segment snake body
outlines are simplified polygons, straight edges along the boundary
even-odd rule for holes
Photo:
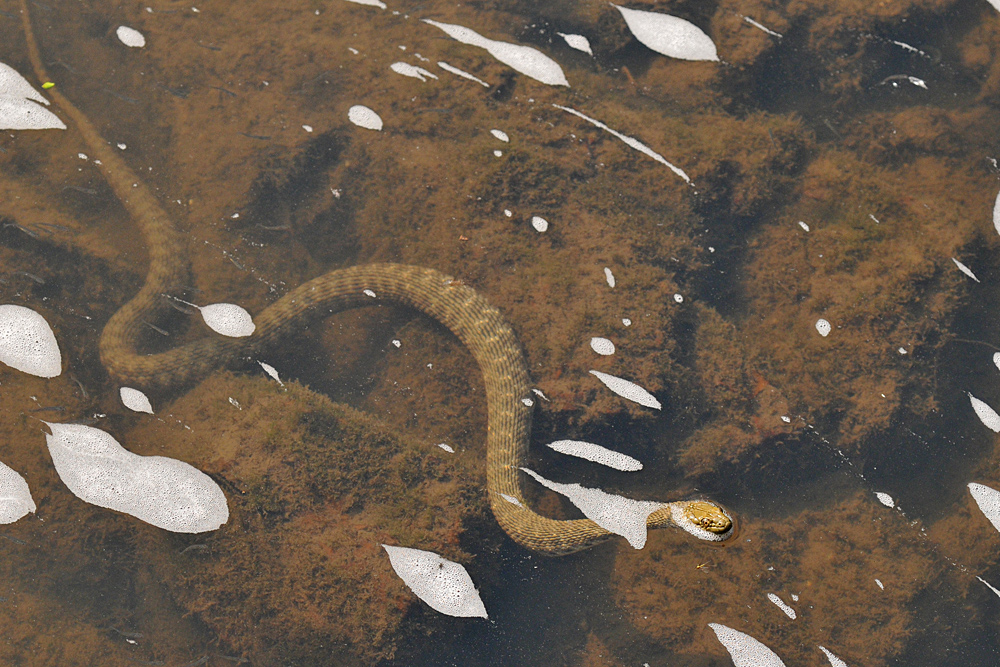
[[[215,369],[233,364],[238,358],[259,353],[330,313],[387,301],[414,308],[442,323],[469,349],[479,365],[485,381],[488,410],[487,457],[487,487],[491,508],[500,526],[514,541],[528,549],[550,555],[562,555],[588,548],[614,534],[589,519],[553,520],[533,512],[524,497],[521,472],[530,436],[533,404],[527,366],[517,338],[501,314],[474,290],[436,270],[398,264],[372,264],[332,271],[298,287],[253,317],[257,328],[249,338],[208,338],[152,355],[137,351],[147,323],[159,319],[170,306],[164,295],[180,292],[190,273],[184,241],[155,197],[74,104],[55,88],[48,90],[58,105],[73,121],[107,181],[139,229],[148,248],[149,264],[143,287],[107,321],[99,342],[101,360],[111,377],[119,383],[151,390],[189,385]],[[647,528],[678,526],[704,539],[725,541],[735,530],[728,512],[712,502],[697,500],[666,503],[647,518]],[[48,81],[32,31],[25,0],[22,0],[22,16],[31,62],[39,79]]]

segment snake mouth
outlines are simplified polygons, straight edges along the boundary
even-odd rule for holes
[[[739,524],[729,511],[713,501],[701,500],[695,500],[679,503],[674,503],[671,507],[671,517],[676,525],[690,534],[704,541],[720,545],[732,543],[739,530]]]

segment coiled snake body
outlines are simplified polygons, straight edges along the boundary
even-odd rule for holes
[[[248,338],[214,338],[201,340],[164,352],[148,355],[138,353],[137,344],[146,322],[156,320],[169,305],[163,295],[180,292],[190,274],[184,242],[158,201],[76,107],[55,88],[48,92],[75,124],[102,169],[103,174],[141,232],[148,247],[149,265],[145,283],[138,293],[110,318],[100,336],[100,358],[112,378],[122,384],[148,389],[162,389],[190,384],[215,369],[233,363],[238,357],[258,353],[327,314],[386,300],[414,308],[441,322],[470,350],[484,374],[488,404],[487,485],[491,507],[500,525],[513,540],[526,548],[551,555],[562,555],[587,548],[613,535],[589,519],[551,520],[531,511],[524,500],[521,470],[529,441],[532,413],[531,389],[526,365],[517,337],[499,312],[472,289],[435,270],[397,264],[373,264],[333,271],[303,284],[255,316],[256,331]],[[722,541],[733,533],[733,524],[727,512],[712,502],[698,500],[666,503],[646,519],[648,528],[676,525],[704,539]],[[25,0],[20,2],[31,63],[42,82],[48,80],[34,39]]]

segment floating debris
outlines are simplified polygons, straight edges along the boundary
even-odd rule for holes
[[[1000,492],[990,487],[976,483],[970,483],[968,486],[970,492],[980,509],[993,526],[1000,532]]]
[[[993,586],[985,580],[978,576],[976,577],[979,581],[985,585],[999,597],[1000,597],[1000,590]]]
[[[683,303],[684,299],[682,295],[676,292],[673,296],[674,301],[679,304]]]
[[[140,390],[129,387],[120,387],[120,397],[123,404],[132,411],[153,414],[153,410],[150,402],[147,396]]]
[[[363,128],[378,131],[382,130],[383,122],[376,112],[366,106],[360,105],[353,105],[348,112],[348,117],[349,121],[358,126]]]
[[[284,384],[280,379],[279,375],[276,369],[272,366],[264,362],[258,361],[259,364],[265,372],[281,386],[284,386]]]
[[[45,435],[49,451],[59,477],[72,493],[85,502],[131,515],[145,522],[171,532],[198,533],[215,530],[228,521],[229,513],[226,499],[221,489],[212,479],[192,466],[179,460],[158,456],[139,456],[124,449],[110,434],[98,429],[78,424],[64,424],[44,422],[52,432]]]
[[[140,32],[132,28],[125,26],[119,26],[116,31],[116,35],[121,42],[127,46],[133,48],[143,48],[146,44],[145,36]]]
[[[803,221],[799,221],[798,224],[804,231],[809,232],[810,228],[808,224]]]
[[[768,593],[767,598],[780,609],[791,619],[796,619],[796,612],[789,606],[775,593]]]
[[[633,138],[616,131],[599,121],[589,117],[574,109],[553,103],[553,106],[572,114],[608,132],[632,148],[639,151],[666,166],[683,179],[686,183],[691,184],[691,180],[683,170],[677,167],[668,161],[661,155],[657,153],[644,144]]]
[[[494,150],[493,153],[494,156],[498,158],[503,156],[501,155],[503,155],[502,151],[498,150]]]
[[[985,426],[995,432],[1000,433],[1000,415],[987,404],[973,396],[972,394],[967,392],[974,410],[979,418]]]
[[[376,296],[377,296],[375,292],[369,289],[366,289],[362,292],[366,295],[372,298],[376,298]]]
[[[591,337],[590,344],[592,350],[598,354],[606,356],[615,354],[615,347],[612,341],[601,337]]]
[[[631,319],[627,318],[622,318],[622,324],[627,327],[631,326],[632,322]]]
[[[768,34],[779,38],[779,39],[783,38],[783,34],[777,32],[770,29],[758,22],[746,16],[743,16],[744,21],[749,24],[763,31]]]
[[[886,588],[885,587],[883,583],[880,579],[876,578],[874,581],[882,591]]]
[[[391,70],[399,74],[426,82],[428,77],[437,80],[438,76],[423,68],[415,66],[402,62],[396,62],[389,66]]]
[[[824,647],[820,645],[818,648],[822,651],[829,661],[832,667],[848,667],[846,663]]]
[[[231,337],[243,337],[250,336],[255,330],[255,325],[250,314],[243,308],[235,304],[223,303],[217,303],[202,307],[198,307],[207,326],[217,333]]]
[[[414,594],[432,608],[443,614],[456,617],[473,617],[488,618],[484,604],[470,576],[462,565],[445,559],[433,552],[383,544],[393,569]]]
[[[495,58],[515,70],[540,82],[550,85],[570,86],[558,63],[536,49],[530,47],[489,39],[464,26],[439,22],[423,18],[424,23],[437,27],[459,42],[483,48]]]
[[[350,2],[357,4],[369,6],[377,7],[383,10],[387,8],[386,4],[378,0],[344,0]]]
[[[492,136],[499,140],[503,142],[509,142],[509,136],[504,132],[500,130],[496,129],[492,129],[490,132]]]
[[[750,636],[721,624],[710,623],[709,627],[714,631],[718,639],[727,650],[732,658],[735,667],[786,667],[780,658],[762,643]]]
[[[953,256],[952,260],[959,269],[964,274],[978,283],[981,282],[972,271],[964,264],[955,258]]]
[[[640,43],[661,54],[679,59],[715,61],[719,60],[716,47],[709,36],[692,23],[670,15],[626,8],[613,4],[622,15],[629,29]]]
[[[24,478],[14,470],[0,462],[0,524],[12,524],[27,514],[36,512],[36,506],[31,496],[28,485]]]
[[[612,391],[622,397],[650,408],[661,409],[661,405],[659,401],[647,391],[641,387],[627,380],[611,375],[594,370],[589,371],[594,375]]]
[[[550,481],[527,468],[521,467],[523,471],[547,488],[565,496],[588,518],[606,530],[624,537],[634,549],[643,549],[648,535],[646,521],[650,514],[664,507],[663,503],[648,501],[638,501],[607,493],[599,489],[585,488],[578,484],[562,484]]]
[[[616,279],[612,272],[609,268],[605,267],[604,270],[605,277],[608,284],[611,288],[614,288],[616,284]],[[1000,366],[997,367],[1000,368]]]
[[[0,61],[0,130],[21,130],[66,129],[66,125],[53,113],[38,104],[47,106],[51,103],[34,89],[27,80],[11,67]]]
[[[547,444],[549,448],[561,453],[581,458],[610,467],[617,470],[630,472],[642,470],[643,466],[641,462],[630,456],[614,451],[593,443],[571,440],[561,440]]]
[[[558,32],[556,34],[562,37],[571,48],[584,52],[591,56],[594,56],[589,41],[585,36],[577,34],[569,34]]]
[[[490,84],[480,79],[469,73],[455,67],[454,67],[443,61],[438,61],[437,65],[443,69],[453,74],[480,84],[485,87],[489,88]]]
[[[882,492],[876,492],[875,494],[880,503],[890,508],[895,508],[895,503],[893,499],[889,494]]]
[[[20,371],[40,377],[51,378],[61,374],[61,354],[54,333],[45,319],[35,311],[21,305],[0,305],[0,362]]]
[[[531,220],[531,225],[537,232],[542,233],[546,232],[550,224],[545,219],[538,216],[533,216]]]
[[[439,443],[437,446],[443,450],[449,453],[455,453],[455,450],[450,446],[444,443]]]
[[[815,327],[817,331],[821,336],[825,337],[829,335],[832,329],[831,324],[825,319],[821,318],[815,323]]]

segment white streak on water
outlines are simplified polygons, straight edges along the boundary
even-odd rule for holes
[[[984,425],[995,432],[1000,433],[1000,417],[995,410],[987,404],[973,396],[972,394],[967,392],[972,406],[975,412]]]
[[[560,440],[548,444],[549,448],[561,453],[577,457],[607,466],[620,471],[640,471],[643,467],[642,463],[633,457],[614,451],[593,443],[571,440]]]
[[[1000,591],[989,583],[977,575],[976,577],[979,581],[985,585],[999,597],[1000,597]]]
[[[829,661],[832,667],[848,667],[846,663],[824,647],[822,646],[817,647],[823,652]]]
[[[384,3],[379,0],[344,0],[350,2],[357,4],[377,7],[384,10],[388,6]]]
[[[438,79],[436,75],[423,68],[411,65],[404,62],[396,62],[389,66],[391,70],[399,74],[426,82],[427,78]]]
[[[553,103],[553,106],[576,116],[590,123],[595,126],[608,132],[632,148],[652,158],[658,162],[666,166],[683,179],[686,183],[691,184],[691,180],[685,172],[668,161],[661,155],[657,153],[644,144],[633,138],[623,134],[611,128],[605,124],[582,113],[574,109]]]
[[[446,62],[438,60],[437,65],[446,71],[461,77],[478,83],[485,87],[489,88],[490,84],[480,79],[469,73],[450,65]]]
[[[636,384],[624,379],[594,370],[589,371],[594,375],[612,391],[622,397],[648,407],[656,409],[661,409],[661,405],[659,401],[645,389]]]
[[[789,606],[775,593],[768,593],[767,598],[787,615],[791,619],[796,619],[796,612]]]
[[[745,22],[771,35],[779,38],[783,38],[783,35],[768,28],[756,21],[749,17],[745,16],[743,18]]]

